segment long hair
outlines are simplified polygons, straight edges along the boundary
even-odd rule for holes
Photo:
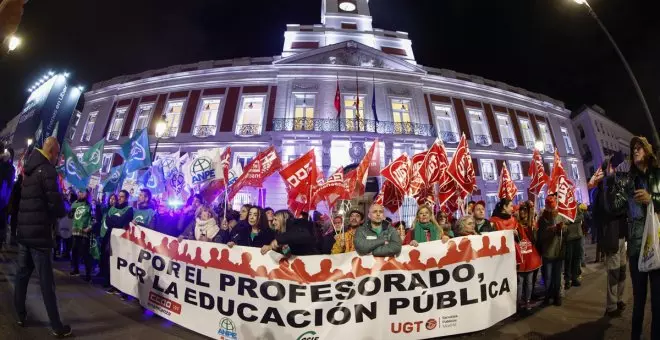
[[[217,224],[218,218],[217,220],[217,215],[215,212],[209,205],[205,204],[203,205],[202,205],[196,210],[195,214],[195,218],[200,218],[201,214],[205,211],[209,213],[212,219],[215,219]]]
[[[461,217],[458,222],[458,230],[460,234],[463,234],[465,232],[465,228],[468,220],[472,220],[474,224],[474,217],[471,215],[466,215],[462,217]]]
[[[240,207],[242,208],[239,210],[239,219],[240,221],[240,210],[242,210],[244,208],[246,208],[248,213],[246,216],[246,221],[248,216],[249,216],[249,212],[252,207],[256,207],[257,206],[253,206],[250,204],[244,204]]]
[[[249,215],[251,210],[256,209],[258,214],[256,225],[257,226],[259,230],[266,230],[269,228],[269,224],[265,212],[261,207],[255,206],[251,206],[249,210],[248,211],[248,216],[247,220],[249,224]]]
[[[419,221],[419,215],[423,209],[424,209],[428,210],[429,214],[430,222],[435,226],[439,233],[439,235],[444,235],[444,229],[440,226],[435,217],[430,207],[426,205],[422,205],[417,208],[416,216],[410,229],[414,229],[416,225]]]
[[[278,220],[278,221],[280,225],[280,229],[276,232],[283,233],[286,231],[286,228],[288,220],[293,218],[293,214],[288,210],[282,209],[284,210],[279,210],[275,212],[273,217],[273,221]]]
[[[513,201],[507,198],[502,198],[496,205],[492,214],[492,216],[493,216],[505,219],[504,218],[508,217],[504,215],[504,209],[508,204],[512,202]]]

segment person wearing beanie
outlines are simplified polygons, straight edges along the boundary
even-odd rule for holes
[[[642,334],[645,306],[649,286],[651,291],[651,339],[660,339],[660,269],[643,272],[639,271],[638,266],[647,215],[647,208],[652,204],[656,214],[660,212],[660,168],[652,147],[645,137],[636,136],[630,140],[630,171],[626,174],[620,176],[615,174],[614,187],[610,196],[607,200],[613,207],[614,211],[625,211],[629,222],[628,237],[628,253],[633,292],[633,306],[631,339],[640,339]],[[605,188],[606,195],[609,189]]]
[[[565,253],[565,239],[563,235],[567,229],[558,214],[557,207],[557,199],[555,195],[551,195],[546,198],[545,204],[545,208],[538,222],[539,227],[538,232],[538,250],[542,257],[543,262],[542,273],[546,287],[546,295],[543,303],[547,306],[552,298],[555,305],[559,306],[562,304],[561,291],[561,277],[563,261]]]

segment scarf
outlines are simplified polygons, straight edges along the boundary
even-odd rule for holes
[[[430,222],[426,223],[416,222],[414,228],[414,240],[420,243],[427,242],[426,231],[430,231],[430,241],[440,240],[440,236],[437,228],[434,224]]]
[[[214,218],[208,219],[210,220],[202,221],[201,219],[197,218],[195,223],[194,234],[196,240],[199,240],[202,235],[205,235],[208,239],[212,240],[216,236],[220,229],[217,224]]]

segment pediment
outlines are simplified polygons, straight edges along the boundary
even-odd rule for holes
[[[336,44],[323,47],[318,49],[307,51],[276,61],[274,65],[337,65],[361,67],[369,67],[412,72],[427,73],[422,68],[407,62],[399,57],[393,56],[363,44],[353,41],[347,41]]]

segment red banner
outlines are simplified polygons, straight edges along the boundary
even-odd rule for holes
[[[327,180],[319,184],[314,194],[314,200],[315,204],[321,201],[326,201],[331,210],[339,199],[347,199],[348,195],[346,189],[343,171],[343,167],[339,167]]]
[[[290,208],[297,217],[301,211],[308,211],[314,208],[312,202],[312,193],[317,182],[318,175],[317,170],[315,154],[313,148],[307,153],[290,163],[279,172],[285,183],[288,194]]]
[[[441,143],[435,142],[426,154],[421,167],[420,176],[423,181],[427,186],[439,182],[448,167],[449,163],[446,151]]]
[[[369,168],[371,164],[376,147],[378,144],[378,139],[376,139],[358,166],[355,170],[355,177],[352,184],[353,184],[352,189],[348,192],[352,192],[351,198],[364,195],[365,192],[368,173]]]
[[[403,195],[393,183],[387,180],[386,180],[383,185],[380,192],[373,203],[380,204],[384,207],[388,209],[392,213],[396,213],[402,204],[403,200]]]
[[[383,169],[381,171],[381,175],[390,182],[399,190],[401,194],[406,193],[411,180],[411,163],[407,156],[408,155],[403,154]]]
[[[408,194],[416,198],[425,188],[425,183],[421,176],[422,168],[423,163],[427,153],[426,151],[413,155],[411,159],[412,166],[410,182],[408,186]]]
[[[506,161],[503,161],[503,165],[502,170],[500,175],[500,179],[498,193],[498,198],[507,198],[512,201],[518,191],[516,186],[512,179],[509,171],[506,165]]]
[[[229,200],[232,200],[235,195],[244,187],[248,186],[253,187],[261,187],[264,180],[282,167],[281,161],[276,152],[273,145],[266,150],[260,153],[246,165],[242,174],[231,187],[229,195]]]
[[[540,193],[544,185],[548,184],[549,180],[545,172],[542,158],[538,150],[535,150],[533,154],[532,161],[531,165],[529,169],[528,174],[531,178],[530,184],[528,190],[536,196]]]
[[[574,185],[568,178],[561,162],[558,152],[555,150],[555,158],[550,183],[547,191],[548,195],[557,194],[557,205],[558,213],[571,221],[574,221],[577,213],[578,204],[575,198]]]
[[[476,187],[476,178],[474,168],[465,135],[463,133],[460,142],[448,168],[447,167],[447,172],[451,178],[453,178],[456,183],[458,189],[462,190],[465,194],[469,194],[473,192]]]
[[[371,177],[375,177],[380,176],[381,164],[380,149],[378,141],[374,141],[375,146],[376,144],[374,151],[370,164],[368,171],[368,176]]]

